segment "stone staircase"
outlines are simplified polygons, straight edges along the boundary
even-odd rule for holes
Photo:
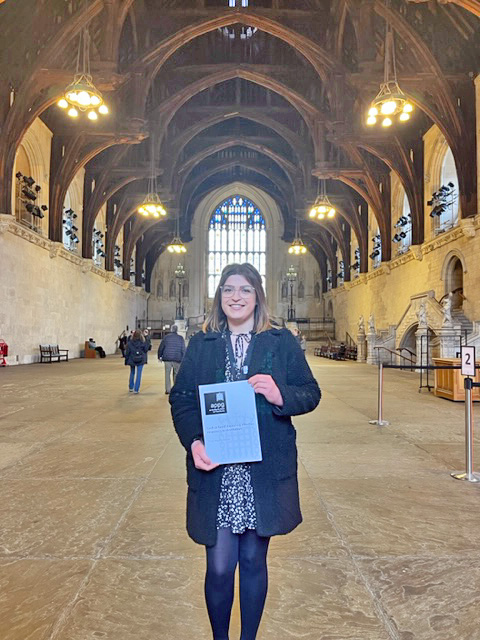
[[[468,336],[473,330],[473,323],[466,317],[461,309],[453,309],[452,312],[453,325],[461,325],[462,329],[462,336],[465,336],[466,332]]]

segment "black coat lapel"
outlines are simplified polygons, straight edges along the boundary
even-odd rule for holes
[[[249,369],[248,378],[258,373],[269,374],[271,375],[273,370],[273,360],[278,341],[280,334],[280,332],[276,330],[269,330],[258,334],[255,339],[253,346],[253,351]]]

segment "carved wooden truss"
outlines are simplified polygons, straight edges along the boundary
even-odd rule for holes
[[[376,216],[382,240],[382,260],[391,259],[389,171],[396,171],[407,194],[412,214],[414,245],[423,243],[423,159],[422,136],[434,122],[441,129],[454,155],[459,178],[462,217],[476,214],[475,111],[473,77],[478,72],[480,0],[428,2],[418,0],[323,0],[251,0],[249,8],[229,8],[226,0],[71,0],[45,0],[41,8],[31,1],[4,3],[0,10],[4,47],[0,109],[0,211],[10,213],[15,152],[26,130],[39,115],[53,131],[50,188],[50,239],[61,241],[63,201],[76,171],[85,166],[83,256],[90,257],[92,232],[98,211],[106,204],[108,224],[106,268],[113,271],[115,239],[124,227],[124,264],[129,266],[134,247],[137,251],[137,284],[145,261],[148,277],[173,230],[173,216],[157,223],[138,219],[134,210],[147,190],[149,136],[155,134],[157,174],[162,198],[171,212],[180,212],[182,238],[188,242],[194,209],[210,190],[239,179],[263,188],[278,204],[285,221],[285,239],[292,238],[295,216],[303,216],[316,194],[317,178],[324,178],[342,218],[321,225],[305,220],[304,239],[322,267],[329,261],[335,271],[337,249],[341,250],[349,280],[349,242],[353,233],[359,243],[362,272],[367,270],[367,205]],[[378,89],[381,78],[385,20],[395,29],[400,85],[417,107],[415,119],[400,131],[368,132],[363,125],[365,107]],[[72,76],[79,33],[86,24],[92,38],[92,68],[96,83],[112,107],[112,116],[99,124],[67,122],[54,103]]]

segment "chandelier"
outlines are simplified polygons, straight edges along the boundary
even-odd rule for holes
[[[138,213],[146,217],[150,217],[158,218],[167,214],[167,212],[157,192],[157,184],[155,166],[154,138],[153,133],[150,139],[151,143],[150,155],[151,167],[151,171],[148,184],[148,192],[143,201],[137,208]]]
[[[303,255],[307,253],[307,249],[302,240],[300,234],[298,220],[297,218],[295,221],[295,237],[288,250],[288,253],[292,255]]]
[[[404,122],[410,120],[410,115],[414,108],[398,85],[393,32],[390,24],[387,20],[385,47],[384,80],[380,87],[380,91],[371,103],[368,113],[366,124],[373,127],[377,122],[378,118],[381,118],[381,126],[387,128],[393,124],[393,118],[398,117],[399,121]]]
[[[326,185],[325,180],[320,181],[322,185],[320,193],[320,182],[318,182],[318,188],[316,200],[309,212],[309,218],[321,220],[327,218],[335,218],[336,210],[330,201],[326,193]]]
[[[183,243],[180,237],[179,224],[179,214],[177,212],[175,233],[173,239],[167,247],[167,249],[170,253],[183,254],[187,252],[187,249]]]
[[[80,35],[78,52],[77,56],[76,71],[73,81],[66,87],[63,97],[58,101],[57,105],[63,109],[68,109],[67,113],[70,117],[75,118],[79,116],[79,111],[87,113],[87,117],[92,121],[98,120],[98,114],[107,115],[109,111],[100,91],[94,86],[90,70],[90,58],[89,54],[90,40],[90,36],[87,28],[84,28]]]

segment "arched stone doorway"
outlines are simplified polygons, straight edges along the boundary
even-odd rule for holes
[[[416,332],[418,328],[417,324],[410,327],[405,333],[400,343],[399,348],[399,353],[405,357],[415,359],[417,354],[416,351]]]
[[[463,276],[465,270],[463,262],[460,256],[456,254],[452,254],[445,262],[443,277],[445,285],[445,295],[452,293],[452,309],[462,309],[464,300],[463,287],[464,280]]]

